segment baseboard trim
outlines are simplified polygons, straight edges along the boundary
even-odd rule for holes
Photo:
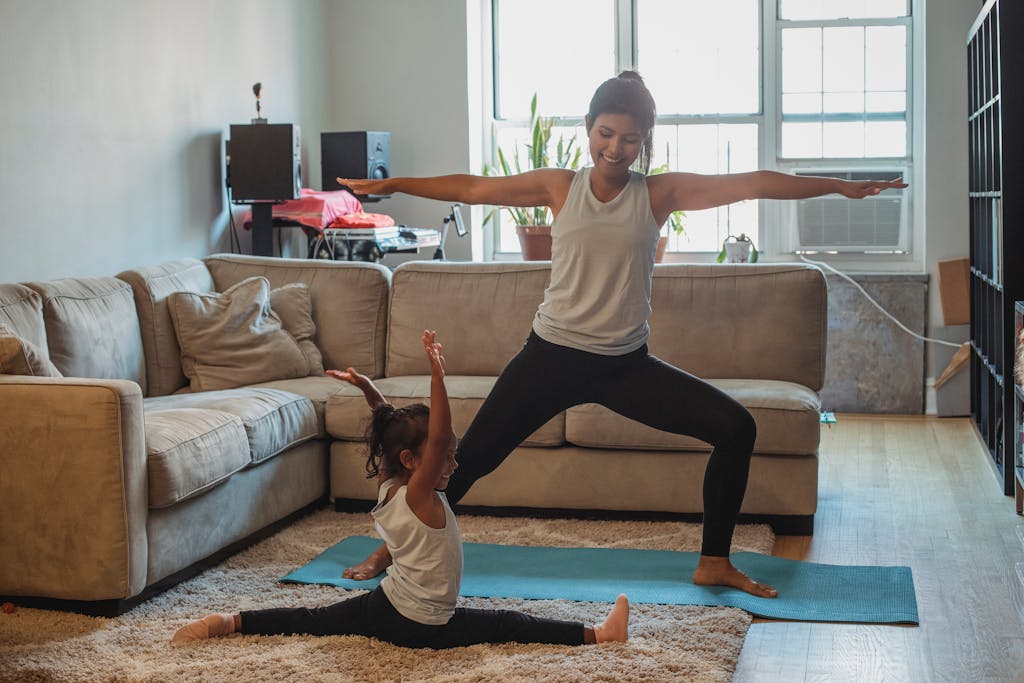
[[[195,563],[147,587],[139,594],[131,598],[88,601],[26,596],[0,596],[0,601],[9,602],[24,607],[73,612],[91,616],[114,617],[124,614],[153,597],[185,581],[218,564],[232,555],[274,534],[298,520],[328,505],[330,500],[325,496],[308,505]]]
[[[629,511],[582,509],[540,508],[505,506],[498,507],[457,505],[454,510],[459,514],[496,516],[503,517],[528,517],[544,519],[558,518],[569,519],[647,521],[662,521],[701,522],[703,517],[702,513],[685,513],[650,511]],[[741,514],[738,523],[749,524],[769,524],[776,535],[791,535],[812,536],[814,528],[814,515],[785,515]],[[375,505],[374,501],[344,498],[337,498],[335,502],[335,510],[341,512],[368,512]]]

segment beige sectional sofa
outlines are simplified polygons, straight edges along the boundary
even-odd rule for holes
[[[339,508],[368,507],[376,492],[364,473],[363,433],[369,410],[353,387],[318,374],[214,391],[190,392],[168,306],[171,292],[223,292],[249,277],[263,276],[273,288],[296,282],[308,284],[318,347],[327,368],[353,366],[374,377],[384,394],[398,404],[427,399],[429,377],[418,336],[424,328],[436,329],[446,348],[448,384],[456,431],[463,432],[505,363],[523,343],[549,276],[548,263],[411,262],[391,271],[379,265],[218,255],[139,268],[111,277],[0,285],[0,323],[37,347],[65,377],[0,376],[0,595],[40,604],[105,613],[122,611],[331,497]],[[656,268],[650,348],[654,354],[712,381],[749,406],[759,426],[744,514],[773,522],[780,531],[811,533],[817,491],[818,397],[824,375],[826,320],[825,278],[805,265],[669,265]],[[490,508],[695,514],[701,509],[701,484],[708,447],[699,441],[651,430],[595,406],[578,406],[551,420],[470,491],[463,504]]]

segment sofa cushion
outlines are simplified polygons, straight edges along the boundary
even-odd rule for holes
[[[550,278],[550,264],[545,262],[464,263],[423,261],[413,261],[399,265],[393,275],[387,343],[387,376],[426,375],[431,371],[420,342],[423,329],[434,329],[444,344],[447,374],[454,375],[497,376],[508,362],[523,346],[532,328],[532,322]]]
[[[168,308],[168,295],[178,291],[209,292],[213,289],[212,279],[205,265],[197,259],[182,259],[122,272],[117,277],[131,285],[135,299],[146,362],[147,384],[147,395],[156,396],[170,394],[188,383],[181,366],[180,350]]]
[[[251,463],[257,463],[272,457],[295,445],[316,437],[318,432],[316,414],[313,404],[308,398],[280,390],[261,388],[240,388],[210,392],[184,393],[168,396],[147,398],[144,403],[147,411],[185,408],[217,410],[236,415],[241,419],[249,444]]]
[[[249,388],[259,388],[276,389],[300,395],[310,399],[316,413],[318,429],[318,437],[323,438],[327,436],[325,416],[325,410],[328,399],[343,386],[351,386],[346,383],[330,377],[324,375],[290,379],[278,380],[253,385]]]
[[[249,443],[240,417],[226,412],[207,409],[177,408],[172,409],[144,411],[149,491],[149,507],[154,508],[168,507],[213,488],[250,463]]]
[[[313,340],[316,336],[316,327],[312,317],[311,300],[308,286],[303,283],[292,283],[272,289],[269,294],[271,308],[280,318],[283,328],[292,336],[307,359],[309,368],[306,376],[322,376],[324,372],[322,355]]]
[[[755,420],[757,431],[754,452],[766,454],[815,454],[818,449],[820,434],[820,403],[817,394],[804,386],[788,382],[765,380],[708,380],[711,384],[722,390],[748,408]],[[566,410],[566,440],[570,443],[586,447],[655,450],[710,451],[711,446],[695,438],[657,430],[617,414],[597,404],[584,404]]]
[[[123,379],[137,382],[146,394],[146,368],[139,323],[131,287],[127,283],[112,277],[77,278],[28,283],[41,297],[46,330],[48,357],[65,376],[101,379]]]
[[[26,286],[17,284],[5,284],[0,286],[0,323],[5,323],[11,331],[37,346],[43,353],[48,355],[45,324],[42,307],[42,299],[38,293]]]
[[[340,389],[328,398],[326,413],[327,431],[336,438],[347,440],[363,440],[371,413],[362,392],[346,382],[338,382]],[[445,382],[451,408],[453,429],[458,435],[463,435],[496,381],[496,377],[446,375]],[[429,404],[430,376],[405,376],[380,379],[373,381],[386,399],[399,407],[419,402]],[[565,413],[560,413],[528,437],[521,445],[539,447],[562,446],[565,442]]]
[[[247,278],[257,275],[267,278],[272,287],[280,287],[288,283],[303,282],[309,286],[313,312],[312,316],[318,332],[315,342],[323,356],[324,367],[337,368],[355,367],[374,379],[384,375],[384,354],[388,300],[392,272],[380,264],[356,262],[338,262],[326,260],[293,259],[220,254],[204,259],[219,292]]]
[[[254,277],[240,283],[219,294],[177,292],[169,295],[169,308],[182,354],[182,367],[193,391],[202,392],[238,387],[271,380],[308,376],[310,372],[309,360],[293,337],[283,328],[280,317],[270,308],[269,282],[263,277]]]
[[[4,324],[0,322],[0,374],[23,375],[42,377],[59,377],[63,376],[38,346],[14,333]]]

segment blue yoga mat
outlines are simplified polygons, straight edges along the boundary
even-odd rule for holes
[[[742,572],[777,587],[780,596],[773,599],[756,597],[732,588],[696,586],[690,580],[700,554],[693,552],[624,549],[535,547],[464,543],[464,568],[460,594],[467,597],[512,597],[530,599],[566,599],[580,601],[611,602],[622,592],[634,603],[678,604],[737,607],[758,616],[790,620],[869,623],[919,623],[912,575],[909,567],[845,566],[801,562],[750,552],[734,553],[731,560]],[[334,585],[347,589],[370,589],[378,585],[381,577],[368,581],[356,581],[340,576],[345,568],[361,561],[382,542],[378,539],[354,535],[341,541],[304,566],[280,579],[284,582]]]

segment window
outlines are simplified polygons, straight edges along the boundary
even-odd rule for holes
[[[711,3],[671,0],[491,0],[493,35],[493,142],[507,150],[518,141],[524,144],[530,99],[537,92],[541,114],[556,117],[555,135],[577,131],[588,164],[583,116],[595,87],[622,69],[635,68],[643,75],[659,106],[652,165],[668,164],[669,169],[714,174],[770,168],[797,173],[862,177],[866,173],[910,176],[912,154],[911,25],[910,0],[721,0]],[[755,200],[687,214],[685,235],[670,235],[669,251],[717,253],[727,234],[755,234],[781,251],[844,251],[862,253],[905,253],[910,250],[908,210],[901,192],[888,191],[887,202],[873,205],[871,236],[857,230],[864,217],[845,219],[827,203],[808,202],[767,213]],[[504,216],[494,235],[494,252],[519,252],[513,226]]]

